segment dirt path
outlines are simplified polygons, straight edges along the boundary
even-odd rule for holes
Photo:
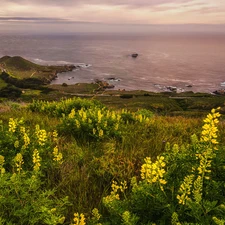
[[[30,77],[32,77],[36,72],[35,70],[31,75]]]

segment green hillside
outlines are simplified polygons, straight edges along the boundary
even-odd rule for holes
[[[70,71],[76,67],[67,65],[63,66],[45,66],[36,64],[25,59],[19,56],[9,57],[11,56],[5,56],[1,58],[0,57],[0,62],[1,70],[3,70],[9,75],[12,77],[20,80],[33,78],[38,79],[44,82],[44,83],[48,83],[53,79],[56,77],[57,73],[63,72]]]

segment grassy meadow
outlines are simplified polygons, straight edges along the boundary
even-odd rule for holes
[[[160,115],[156,111],[143,108],[129,110],[125,108],[110,107],[98,100],[74,97],[57,101],[49,101],[35,100],[30,103],[21,103],[9,101],[2,102],[0,106],[0,130],[1,134],[0,145],[0,197],[0,218],[1,224],[167,224],[224,224],[225,219],[224,194],[225,163],[224,150],[224,122],[220,114],[221,110],[209,110],[208,114],[192,117]]]

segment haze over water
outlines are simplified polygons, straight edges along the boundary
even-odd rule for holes
[[[176,86],[180,91],[211,92],[223,88],[221,85],[225,80],[225,34],[190,34],[184,33],[162,34],[137,35],[119,34],[97,34],[55,35],[0,35],[0,56],[8,55],[12,56],[19,55],[27,59],[40,64],[75,64],[80,65],[80,69],[74,70],[73,72],[60,74],[58,79],[51,83],[58,84],[66,83],[68,84],[85,82],[90,83],[96,79],[107,80],[114,77],[115,81],[109,81],[109,83],[115,85],[115,89],[158,91],[157,92],[166,90],[165,86]],[[135,59],[130,56],[134,51],[140,55]]]

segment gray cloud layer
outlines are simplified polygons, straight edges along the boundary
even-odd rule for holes
[[[54,18],[38,17],[0,17],[0,21],[35,21],[42,22],[40,21],[47,22],[68,22],[68,21],[64,19]]]
[[[133,7],[145,7],[154,6],[171,3],[179,4],[186,3],[194,2],[194,0],[1,0],[1,4],[13,3],[20,4],[31,4],[42,5],[63,6],[67,6],[86,5],[84,4],[93,5],[110,5],[119,6],[123,5]]]

